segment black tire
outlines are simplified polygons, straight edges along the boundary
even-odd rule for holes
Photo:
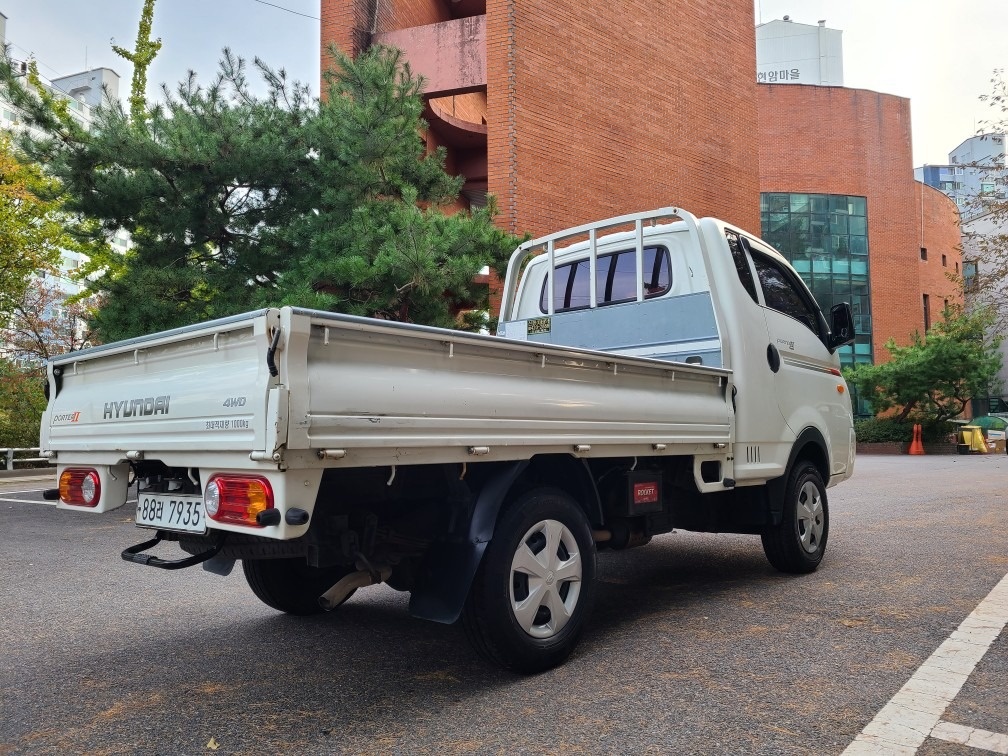
[[[540,672],[556,666],[567,658],[577,643],[593,606],[595,594],[596,554],[590,526],[584,512],[570,496],[558,489],[542,488],[526,493],[509,505],[500,516],[472,585],[462,614],[463,626],[472,645],[484,658],[506,669],[526,673]],[[553,545],[552,555],[547,547],[551,538]]]
[[[294,615],[304,616],[318,614],[324,611],[318,602],[319,597],[353,569],[345,566],[320,568],[310,567],[304,558],[279,559],[243,560],[243,570],[249,586],[255,595],[265,604],[279,611]]]
[[[808,461],[798,461],[792,470],[787,483],[781,523],[775,526],[769,526],[762,534],[763,549],[771,565],[782,572],[793,573],[809,573],[815,571],[824,556],[829,533],[829,514],[826,489],[819,471]]]

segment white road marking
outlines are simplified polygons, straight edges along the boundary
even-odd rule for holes
[[[931,737],[1000,754],[1008,754],[1008,735],[991,732],[944,721],[940,721],[931,732]]]
[[[845,750],[844,756],[867,754],[913,754],[937,728],[947,707],[957,695],[977,664],[1008,623],[1008,575],[1006,575],[956,630],[924,663]],[[946,727],[938,732],[953,731]]]
[[[35,489],[20,491],[11,491],[3,490],[2,493],[6,495],[13,495],[26,494],[41,493],[48,489],[44,488]]]

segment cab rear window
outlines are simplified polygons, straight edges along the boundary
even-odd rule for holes
[[[636,300],[636,249],[598,255],[596,275],[596,302],[601,306]],[[556,266],[554,281],[554,306],[556,313],[588,308],[590,304],[589,279],[589,260],[584,259]],[[670,258],[667,248],[660,246],[643,248],[643,262],[642,275],[645,298],[660,296],[670,290],[672,279]],[[544,280],[541,292],[540,307],[542,313],[548,313],[546,282]]]

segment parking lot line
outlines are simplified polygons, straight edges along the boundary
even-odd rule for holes
[[[952,634],[924,663],[845,750],[844,756],[867,754],[914,754],[930,735],[944,739],[940,733],[956,733],[956,727],[942,722],[941,717],[981,659],[1008,623],[1008,575],[1006,575]],[[986,733],[997,738],[1008,738],[996,733]]]
[[[944,721],[940,721],[931,732],[931,737],[954,743],[973,747],[1000,754],[1008,754],[1008,735],[982,730]]]

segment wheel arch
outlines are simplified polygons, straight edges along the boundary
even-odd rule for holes
[[[603,520],[601,500],[586,461],[567,455],[541,455],[533,458],[504,465],[481,487],[476,496],[464,538],[439,544],[428,554],[411,596],[409,610],[413,616],[449,624],[458,619],[487,545],[492,538],[499,516],[507,504],[529,490],[540,487],[555,487],[570,495],[584,511],[589,523],[597,527]]]
[[[590,524],[594,527],[603,525],[603,516],[601,500],[595,481],[586,460],[563,454],[541,455],[533,458],[527,471],[508,494],[508,501],[512,500],[522,493],[533,488],[546,487],[555,487],[570,495],[583,510]]]
[[[811,463],[817,470],[822,478],[824,485],[828,484],[830,476],[830,468],[828,447],[822,434],[816,427],[807,427],[798,436],[792,446],[786,467],[783,475],[767,483],[770,520],[775,526],[781,522],[787,482],[796,465],[806,461]]]

